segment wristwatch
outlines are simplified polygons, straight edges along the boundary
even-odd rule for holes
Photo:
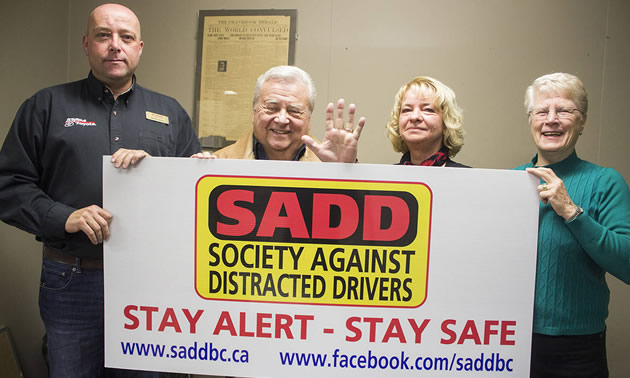
[[[576,205],[576,209],[574,213],[570,218],[566,220],[566,223],[569,223],[573,221],[580,215],[584,212],[583,208],[580,208],[582,207]]]

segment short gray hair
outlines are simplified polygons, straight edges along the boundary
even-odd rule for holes
[[[309,102],[309,110],[312,112],[315,106],[316,92],[315,86],[312,79],[308,73],[298,67],[292,66],[277,66],[271,68],[258,77],[254,91],[253,104],[254,108],[256,106],[260,93],[261,88],[266,82],[271,80],[288,82],[292,83],[298,81],[302,82],[307,87]]]
[[[540,93],[553,93],[564,94],[575,103],[583,117],[587,115],[588,103],[587,92],[582,82],[577,76],[566,73],[553,73],[540,76],[526,89],[524,106],[528,116],[531,114],[535,96]]]

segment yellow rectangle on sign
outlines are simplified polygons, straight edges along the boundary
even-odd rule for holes
[[[432,195],[430,188],[421,183],[254,177],[209,175],[199,179],[196,189],[195,247],[196,251],[195,282],[197,292],[202,298],[214,300],[250,301],[355,306],[394,307],[418,307],[425,301],[428,275]]]

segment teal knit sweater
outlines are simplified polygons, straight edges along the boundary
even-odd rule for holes
[[[612,168],[605,168],[580,159],[575,153],[560,162],[548,166],[561,178],[573,202],[584,209],[584,213],[568,224],[555,213],[550,204],[545,205],[540,203],[536,283],[533,332],[550,335],[578,335],[598,333],[605,330],[605,320],[608,315],[609,291],[605,278],[606,272],[630,284],[630,191],[623,177]],[[530,163],[516,168],[521,170],[535,166],[537,159],[536,155]]]

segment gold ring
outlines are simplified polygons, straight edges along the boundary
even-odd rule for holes
[[[542,189],[543,191],[547,191],[549,189],[546,183],[544,185],[543,183]]]
[[[351,129],[353,128],[345,128],[345,131],[350,132],[354,131]]]

